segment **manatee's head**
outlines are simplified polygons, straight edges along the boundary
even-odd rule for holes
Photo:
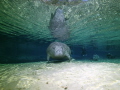
[[[63,13],[63,12],[62,8],[57,8],[55,12],[56,14],[59,13]]]
[[[64,17],[64,13],[62,9],[61,8],[57,8],[54,15],[56,19],[62,20],[66,19]]]

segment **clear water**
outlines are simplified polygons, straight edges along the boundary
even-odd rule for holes
[[[120,86],[120,76],[119,78],[120,72],[120,1],[110,0],[70,0],[74,2],[68,2],[63,2],[59,3],[60,0],[52,0],[52,2],[47,2],[48,0],[1,0],[0,3],[0,90],[119,90]],[[67,20],[66,22],[69,28],[70,32],[70,38],[65,41],[56,40],[51,34],[50,30],[48,28],[52,12],[53,14],[58,7],[62,8],[64,15]],[[49,44],[55,41],[59,41],[64,43],[68,45],[72,52],[71,57],[75,59],[74,61],[70,62],[46,63],[46,56],[47,58],[46,50]],[[109,59],[109,55],[108,57],[109,52],[111,55]],[[98,57],[93,56],[98,54]],[[97,60],[94,58],[98,58]],[[61,0],[62,1],[66,0]]]

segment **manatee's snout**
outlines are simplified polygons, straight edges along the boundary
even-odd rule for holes
[[[55,12],[55,16],[57,19],[62,18],[60,19],[64,19],[64,17],[63,10],[61,8],[57,8]]]
[[[62,56],[63,54],[63,52],[62,47],[58,46],[56,46],[55,51],[55,56]]]

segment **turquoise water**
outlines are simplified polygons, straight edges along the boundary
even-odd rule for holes
[[[120,20],[120,1],[110,0],[69,0],[62,2],[59,0],[11,0],[1,0],[0,7],[0,90],[119,90],[120,86],[120,51],[120,24],[119,26]],[[47,53],[46,51],[48,46],[55,41],[62,42],[70,47],[72,61],[70,62],[59,60],[56,63],[56,60],[51,58],[49,63],[47,63]],[[57,8],[61,9],[62,13],[58,13],[57,19],[54,19]]]

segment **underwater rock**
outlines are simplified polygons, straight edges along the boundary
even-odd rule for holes
[[[70,49],[66,44],[59,42],[54,42],[50,44],[47,49],[47,57],[48,63],[50,58],[50,57],[54,59],[62,60],[63,59],[67,59],[71,60],[70,53],[71,55],[71,50]]]
[[[96,54],[94,55],[93,56],[93,60],[97,61],[99,58],[100,57]]]
[[[63,41],[69,39],[70,35],[69,27],[68,26],[66,22],[67,19],[65,19],[63,11],[61,8],[57,8],[54,14],[51,14],[51,18],[49,24],[49,26],[48,27],[53,37],[59,40]]]

